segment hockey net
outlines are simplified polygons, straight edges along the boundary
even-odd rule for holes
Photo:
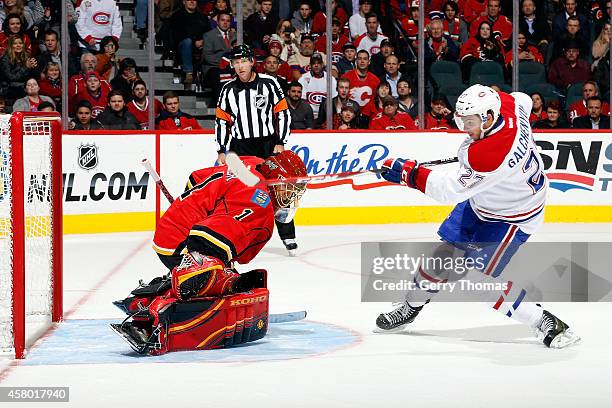
[[[23,358],[25,349],[43,333],[53,321],[61,321],[62,311],[61,286],[62,282],[61,267],[62,234],[61,219],[61,121],[55,116],[27,113],[18,113],[11,115],[0,115],[0,352],[14,352],[17,358]]]

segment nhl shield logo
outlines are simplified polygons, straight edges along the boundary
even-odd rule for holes
[[[266,95],[258,94],[254,96],[254,105],[256,108],[261,110],[265,108],[267,104],[268,98]]]
[[[94,144],[86,144],[84,145],[80,145],[78,151],[78,166],[85,170],[90,170],[96,167],[98,164],[97,146]]]

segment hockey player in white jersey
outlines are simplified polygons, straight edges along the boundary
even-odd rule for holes
[[[548,182],[543,170],[544,166],[532,136],[529,120],[532,104],[530,97],[522,93],[506,94],[481,85],[473,85],[461,94],[457,101],[455,118],[458,128],[470,135],[459,147],[458,157],[460,166],[458,172],[432,171],[413,160],[389,159],[383,163],[383,176],[386,180],[417,189],[440,202],[457,204],[437,232],[447,247],[462,250],[462,256],[485,255],[486,262],[479,272],[491,278],[497,278],[517,250],[543,222]],[[534,328],[547,347],[560,348],[575,343],[580,340],[565,323],[539,305],[523,301],[527,292],[517,284],[502,293],[493,308],[508,316]],[[376,321],[377,326],[384,330],[398,329],[413,321],[435,292],[422,289],[408,294],[406,300],[393,311],[379,315]],[[416,283],[427,281],[439,282],[443,277],[421,269],[414,275]]]

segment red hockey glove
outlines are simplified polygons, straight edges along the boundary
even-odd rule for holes
[[[413,160],[397,159],[386,159],[382,165],[382,169],[387,171],[382,172],[382,176],[385,180],[414,188],[416,188],[416,177],[419,167],[418,162]]]

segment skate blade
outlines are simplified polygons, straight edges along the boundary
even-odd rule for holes
[[[550,348],[560,349],[568,347],[576,344],[580,342],[581,338],[570,330],[566,330],[555,337],[550,344]]]
[[[289,256],[292,257],[296,257],[298,256],[297,249],[293,249],[291,250],[287,250]]]
[[[128,334],[122,330],[121,324],[110,324],[111,329],[117,334],[125,341],[129,344],[132,349],[139,354],[145,355],[147,352],[146,347],[134,341],[134,339]]]
[[[392,334],[401,332],[405,330],[409,323],[407,323],[400,326],[390,329],[383,329],[377,326],[373,331],[374,333],[383,334]]]

